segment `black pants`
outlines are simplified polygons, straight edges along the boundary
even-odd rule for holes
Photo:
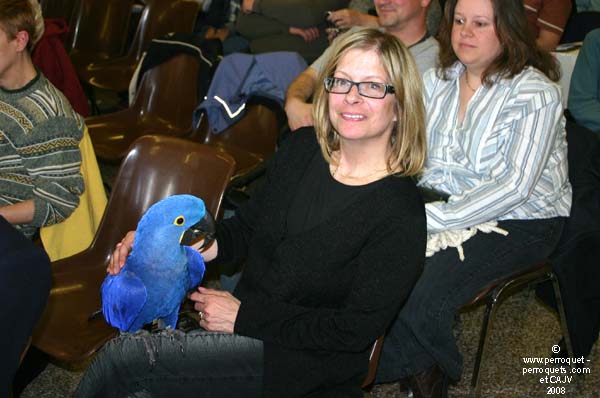
[[[40,317],[45,306],[51,285],[50,262],[45,252],[35,245],[0,216],[0,319],[3,324],[0,340],[0,397],[7,395],[14,376],[18,367],[20,356],[36,323]]]
[[[167,330],[152,334],[143,329],[133,334],[125,333],[110,341],[103,347],[85,373],[75,394],[77,398],[155,398],[161,397],[246,398],[260,398],[262,394],[263,356],[263,346],[261,341],[238,335],[204,331],[199,329],[186,333],[176,330]]]
[[[377,382],[390,382],[416,374],[437,364],[454,380],[460,379],[462,368],[462,358],[458,350],[452,328],[456,311],[477,293],[494,281],[531,267],[547,258],[555,247],[563,227],[564,219],[559,217],[549,219],[500,221],[498,226],[510,233],[506,236],[495,233],[478,233],[463,244],[465,260],[461,262],[456,251],[450,248],[441,251],[426,259],[424,271],[392,326],[386,334],[377,372]]]

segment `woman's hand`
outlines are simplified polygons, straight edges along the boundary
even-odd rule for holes
[[[107,268],[107,272],[112,275],[118,274],[125,264],[127,258],[132,249],[133,244],[135,236],[135,231],[129,231],[121,241],[116,246],[115,250],[114,250]]]
[[[200,326],[209,331],[215,331],[229,333],[233,333],[236,320],[240,305],[240,301],[228,292],[200,287],[188,297],[195,302],[194,307],[201,315]]]

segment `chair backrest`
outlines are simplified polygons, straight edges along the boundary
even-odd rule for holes
[[[138,221],[143,213],[153,204],[161,199],[176,194],[192,194],[202,198],[205,202],[206,206],[216,217],[219,213],[224,192],[235,167],[234,160],[208,146],[176,138],[163,136],[143,136],[133,143],[118,172],[107,206],[104,216],[92,245],[98,251],[108,260],[116,243],[129,231],[135,229]]]
[[[40,4],[44,18],[62,18],[68,23],[70,22],[75,6],[77,0],[40,0]]]
[[[198,90],[197,86],[199,67],[199,60],[191,55],[182,53],[147,71],[142,77],[141,83],[132,106],[140,115],[152,115],[170,121],[170,123],[183,129],[192,129],[193,112],[198,103],[197,94]]]
[[[89,360],[91,355],[118,332],[102,320],[90,316],[101,308],[100,286],[106,275],[106,267],[116,243],[129,231],[136,228],[137,222],[145,210],[159,200],[171,195],[187,193],[203,198],[208,209],[214,214],[218,214],[224,191],[234,169],[234,161],[229,157],[208,146],[170,137],[158,136],[143,136],[135,142],[122,164],[97,233],[89,249],[78,254],[52,263],[52,274],[53,284],[45,310],[33,334],[33,345],[49,355],[63,362],[78,363]]]
[[[143,52],[147,50],[152,39],[160,37],[174,31],[191,33],[194,27],[196,18],[200,7],[198,2],[194,0],[147,0],[139,20],[137,29],[127,55],[131,59],[139,60]]]
[[[73,50],[93,51],[99,54],[96,61],[118,56],[123,54],[132,9],[134,0],[79,0],[79,4],[75,10],[71,22],[71,29],[66,48],[68,51]]]
[[[204,139],[204,143],[215,145],[233,146],[241,149],[260,157],[264,160],[269,158],[275,151],[279,132],[277,116],[274,111],[263,105],[259,104],[253,104],[247,106],[245,115],[236,123],[222,132],[218,134],[207,133]]]

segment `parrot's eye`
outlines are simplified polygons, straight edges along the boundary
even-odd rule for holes
[[[184,224],[185,220],[186,219],[182,216],[178,216],[174,221],[174,224],[178,226],[180,226]]]

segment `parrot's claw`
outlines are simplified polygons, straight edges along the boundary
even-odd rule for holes
[[[176,340],[178,342],[180,351],[183,355],[185,352],[185,338],[186,334],[185,333],[181,331],[176,329],[171,329],[170,326],[167,330],[170,332],[170,336],[172,340]]]
[[[155,345],[152,340],[152,335],[147,330],[141,329],[131,335],[135,338],[139,339],[143,342],[147,355],[148,353],[149,363],[152,368],[156,362],[157,349]]]

